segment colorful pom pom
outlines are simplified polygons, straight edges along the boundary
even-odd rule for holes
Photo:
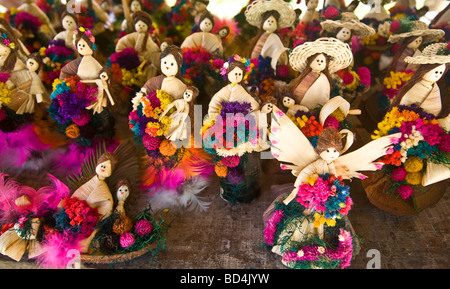
[[[149,221],[145,220],[139,220],[135,225],[135,231],[136,235],[140,236],[144,236],[149,234],[152,232],[153,228],[153,227]]]

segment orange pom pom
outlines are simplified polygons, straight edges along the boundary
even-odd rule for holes
[[[172,143],[170,140],[163,140],[160,145],[159,149],[162,155],[167,156],[169,157],[174,155],[175,154],[177,149],[176,148]]]
[[[218,176],[224,178],[227,176],[228,171],[228,167],[220,165],[221,166],[216,165],[215,167],[215,171],[217,175]]]
[[[116,220],[114,223],[112,231],[118,235],[121,235],[125,233],[130,232],[133,227],[133,224],[131,218],[130,218],[125,215],[123,215],[116,219]]]
[[[66,129],[65,134],[70,138],[74,139],[80,136],[80,130],[78,126],[79,125],[74,124],[70,124]]]

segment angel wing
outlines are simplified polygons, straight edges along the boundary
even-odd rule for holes
[[[389,135],[372,141],[360,148],[350,153],[342,155],[336,160],[334,162],[337,175],[341,175],[343,178],[350,179],[355,177],[363,179],[366,177],[359,171],[372,171],[379,170],[383,164],[375,161],[385,155],[394,142],[394,140],[401,137],[401,133],[397,133],[395,134]]]
[[[319,157],[311,143],[296,125],[278,108],[274,105],[272,118],[271,131],[269,134],[269,139],[271,142],[271,153],[276,159],[283,163],[287,163],[280,166],[291,170],[296,177],[302,169],[314,161],[319,158]]]

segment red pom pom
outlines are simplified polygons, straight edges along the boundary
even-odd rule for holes
[[[277,67],[277,74],[278,76],[283,78],[289,76],[290,70],[290,69],[288,65],[280,65],[278,66]]]
[[[331,6],[327,8],[324,13],[324,17],[327,19],[336,19],[339,15],[339,11],[336,7],[332,6]]]
[[[343,80],[344,84],[346,85],[351,84],[354,80],[354,76],[349,72],[348,72],[344,75]]]
[[[438,145],[438,147],[441,151],[446,152],[450,152],[450,134],[444,134],[440,136],[440,141]]]

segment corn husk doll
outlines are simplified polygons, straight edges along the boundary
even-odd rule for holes
[[[125,49],[131,47],[138,52],[138,55],[141,62],[139,68],[144,69],[147,79],[155,76],[159,67],[159,63],[160,49],[154,41],[149,33],[149,31],[152,26],[152,19],[150,15],[143,11],[137,11],[133,13],[133,21],[135,32],[126,35],[120,38],[116,45],[115,50],[117,52],[121,52]]]
[[[53,39],[53,40],[57,40],[59,39],[64,40],[66,46],[74,50],[75,50],[74,43],[74,32],[77,28],[78,21],[76,15],[65,11],[61,16],[61,20],[62,26],[64,30],[58,33]]]
[[[166,138],[172,141],[183,140],[188,137],[188,131],[187,125],[191,123],[186,121],[186,120],[191,114],[192,109],[195,99],[198,95],[198,89],[195,87],[188,87],[184,93],[182,99],[178,99],[169,104],[165,110],[160,116],[160,121],[173,107],[177,110],[170,114],[171,123],[169,128],[165,135]]]
[[[362,178],[366,177],[360,171],[376,171],[382,167],[376,160],[387,153],[393,142],[400,134],[389,136],[369,143],[353,152],[344,154],[349,149],[353,142],[353,133],[347,130],[339,131],[333,128],[326,128],[321,132],[315,148],[294,123],[280,110],[275,106],[273,110],[273,116],[276,121],[272,123],[271,132],[269,136],[272,143],[271,151],[274,157],[282,163],[281,168],[285,170],[290,170],[297,177],[293,185],[294,189],[283,194],[268,208],[264,215],[266,226],[265,235],[266,243],[273,252],[281,255],[286,266],[294,268],[306,267],[313,268],[325,265],[314,261],[329,257],[327,262],[334,259],[340,261],[339,266],[346,267],[350,265],[349,260],[344,257],[352,253],[352,246],[343,248],[348,251],[345,256],[333,253],[332,249],[325,246],[331,237],[327,231],[335,233],[335,229],[339,229],[340,234],[353,235],[348,224],[342,224],[339,220],[347,215],[352,203],[347,186],[343,184],[343,179]],[[304,246],[313,243],[312,248],[319,251],[308,252]],[[343,205],[333,209],[332,202],[337,201]],[[332,263],[328,263],[324,268],[333,268]],[[281,231],[275,229],[283,223]],[[308,266],[301,261],[311,262]],[[346,134],[346,142],[341,141]]]
[[[390,213],[397,215],[406,215],[415,214],[437,203],[446,191],[442,189],[450,177],[448,154],[450,150],[448,146],[448,130],[450,126],[450,118],[446,109],[442,105],[441,93],[437,82],[447,73],[450,60],[450,55],[447,43],[438,43],[427,46],[423,51],[422,55],[405,58],[405,62],[418,65],[418,69],[394,97],[389,110],[381,121],[377,125],[377,129],[372,133],[372,138],[376,139],[390,134],[394,131],[402,131],[402,136],[392,152],[382,160],[386,165],[383,174],[374,175],[363,182],[369,200],[376,206]],[[380,195],[379,191],[387,191],[390,193]]]
[[[210,12],[205,12],[199,16],[199,24],[200,32],[196,32],[186,37],[180,47],[182,49],[188,48],[191,49],[198,47],[202,47],[206,49],[206,51],[218,57],[223,57],[223,52],[222,39],[211,33],[214,27],[214,17]]]
[[[248,23],[259,28],[260,29],[258,34],[255,38],[256,42],[252,48],[250,59],[258,59],[260,55],[265,58],[271,57],[271,67],[276,71],[277,64],[287,64],[287,49],[277,34],[277,30],[292,26],[296,18],[296,14],[290,3],[280,0],[271,0],[269,1],[255,1],[248,6],[245,12],[245,16]]]
[[[50,35],[50,37],[54,37],[56,34],[56,32],[48,16],[35,4],[35,0],[26,0],[23,4],[18,7],[17,10],[26,12],[37,17],[42,24],[42,32],[43,32]]]
[[[26,64],[17,57],[17,52],[19,47],[15,38],[5,30],[0,30],[0,59],[0,67],[2,72],[10,74],[10,78],[5,82],[11,92],[8,103],[5,103],[6,106],[14,111],[18,114],[30,113],[34,113],[35,109],[35,102],[41,103],[47,100],[47,93],[38,74],[37,74],[42,67],[42,61],[38,55],[34,54],[28,57]]]
[[[259,100],[248,92],[243,81],[247,72],[248,61],[236,55],[227,61],[222,69],[222,74],[227,77],[229,83],[215,94],[211,99],[208,109],[208,117],[205,121],[202,129],[203,137],[203,144],[206,151],[217,156],[214,161],[216,174],[221,178],[221,197],[233,205],[237,202],[250,202],[259,192],[259,184],[255,182],[252,173],[258,173],[259,164],[248,165],[246,160],[251,161],[257,156],[252,152],[258,152],[263,149],[260,144],[260,140],[257,136],[261,111]],[[229,121],[229,117],[237,117],[239,121]],[[242,122],[243,116],[248,122]],[[231,139],[229,132],[234,133]]]
[[[388,42],[401,45],[396,52],[388,69],[388,72],[397,72],[411,70],[415,71],[417,69],[417,65],[405,62],[405,58],[409,56],[412,57],[422,54],[420,47],[424,44],[427,44],[439,39],[444,36],[444,31],[439,29],[429,29],[425,22],[419,21],[412,21],[403,18],[396,21],[392,22],[390,27],[391,33],[388,39]]]
[[[36,258],[44,252],[40,244],[43,229],[42,220],[46,215],[51,214],[56,211],[59,201],[69,195],[69,189],[64,184],[54,177],[49,175],[51,185],[42,187],[37,190],[21,184],[16,180],[4,174],[0,174],[0,206],[1,208],[0,221],[4,227],[11,223],[10,229],[3,232],[0,237],[0,253],[9,257],[16,261],[20,261],[25,254],[30,259]]]
[[[202,200],[198,195],[204,188],[212,172],[209,156],[203,150],[192,145],[193,111],[192,107],[196,89],[189,88],[181,76],[181,68],[183,64],[183,56],[180,48],[174,45],[169,45],[161,52],[160,61],[162,74],[149,79],[132,100],[133,110],[129,116],[129,126],[136,136],[137,142],[145,148],[148,155],[147,160],[149,164],[143,180],[143,187],[148,193],[152,208],[157,211],[162,209],[188,207],[195,209],[206,210],[208,203]]]
[[[301,73],[287,84],[278,85],[280,90],[288,92],[295,99],[295,103],[312,110],[324,105],[330,98],[331,90],[334,84],[331,74],[348,67],[353,62],[353,55],[348,44],[342,42],[334,38],[320,38],[315,41],[303,43],[295,48],[290,55],[289,59],[291,67]]]

